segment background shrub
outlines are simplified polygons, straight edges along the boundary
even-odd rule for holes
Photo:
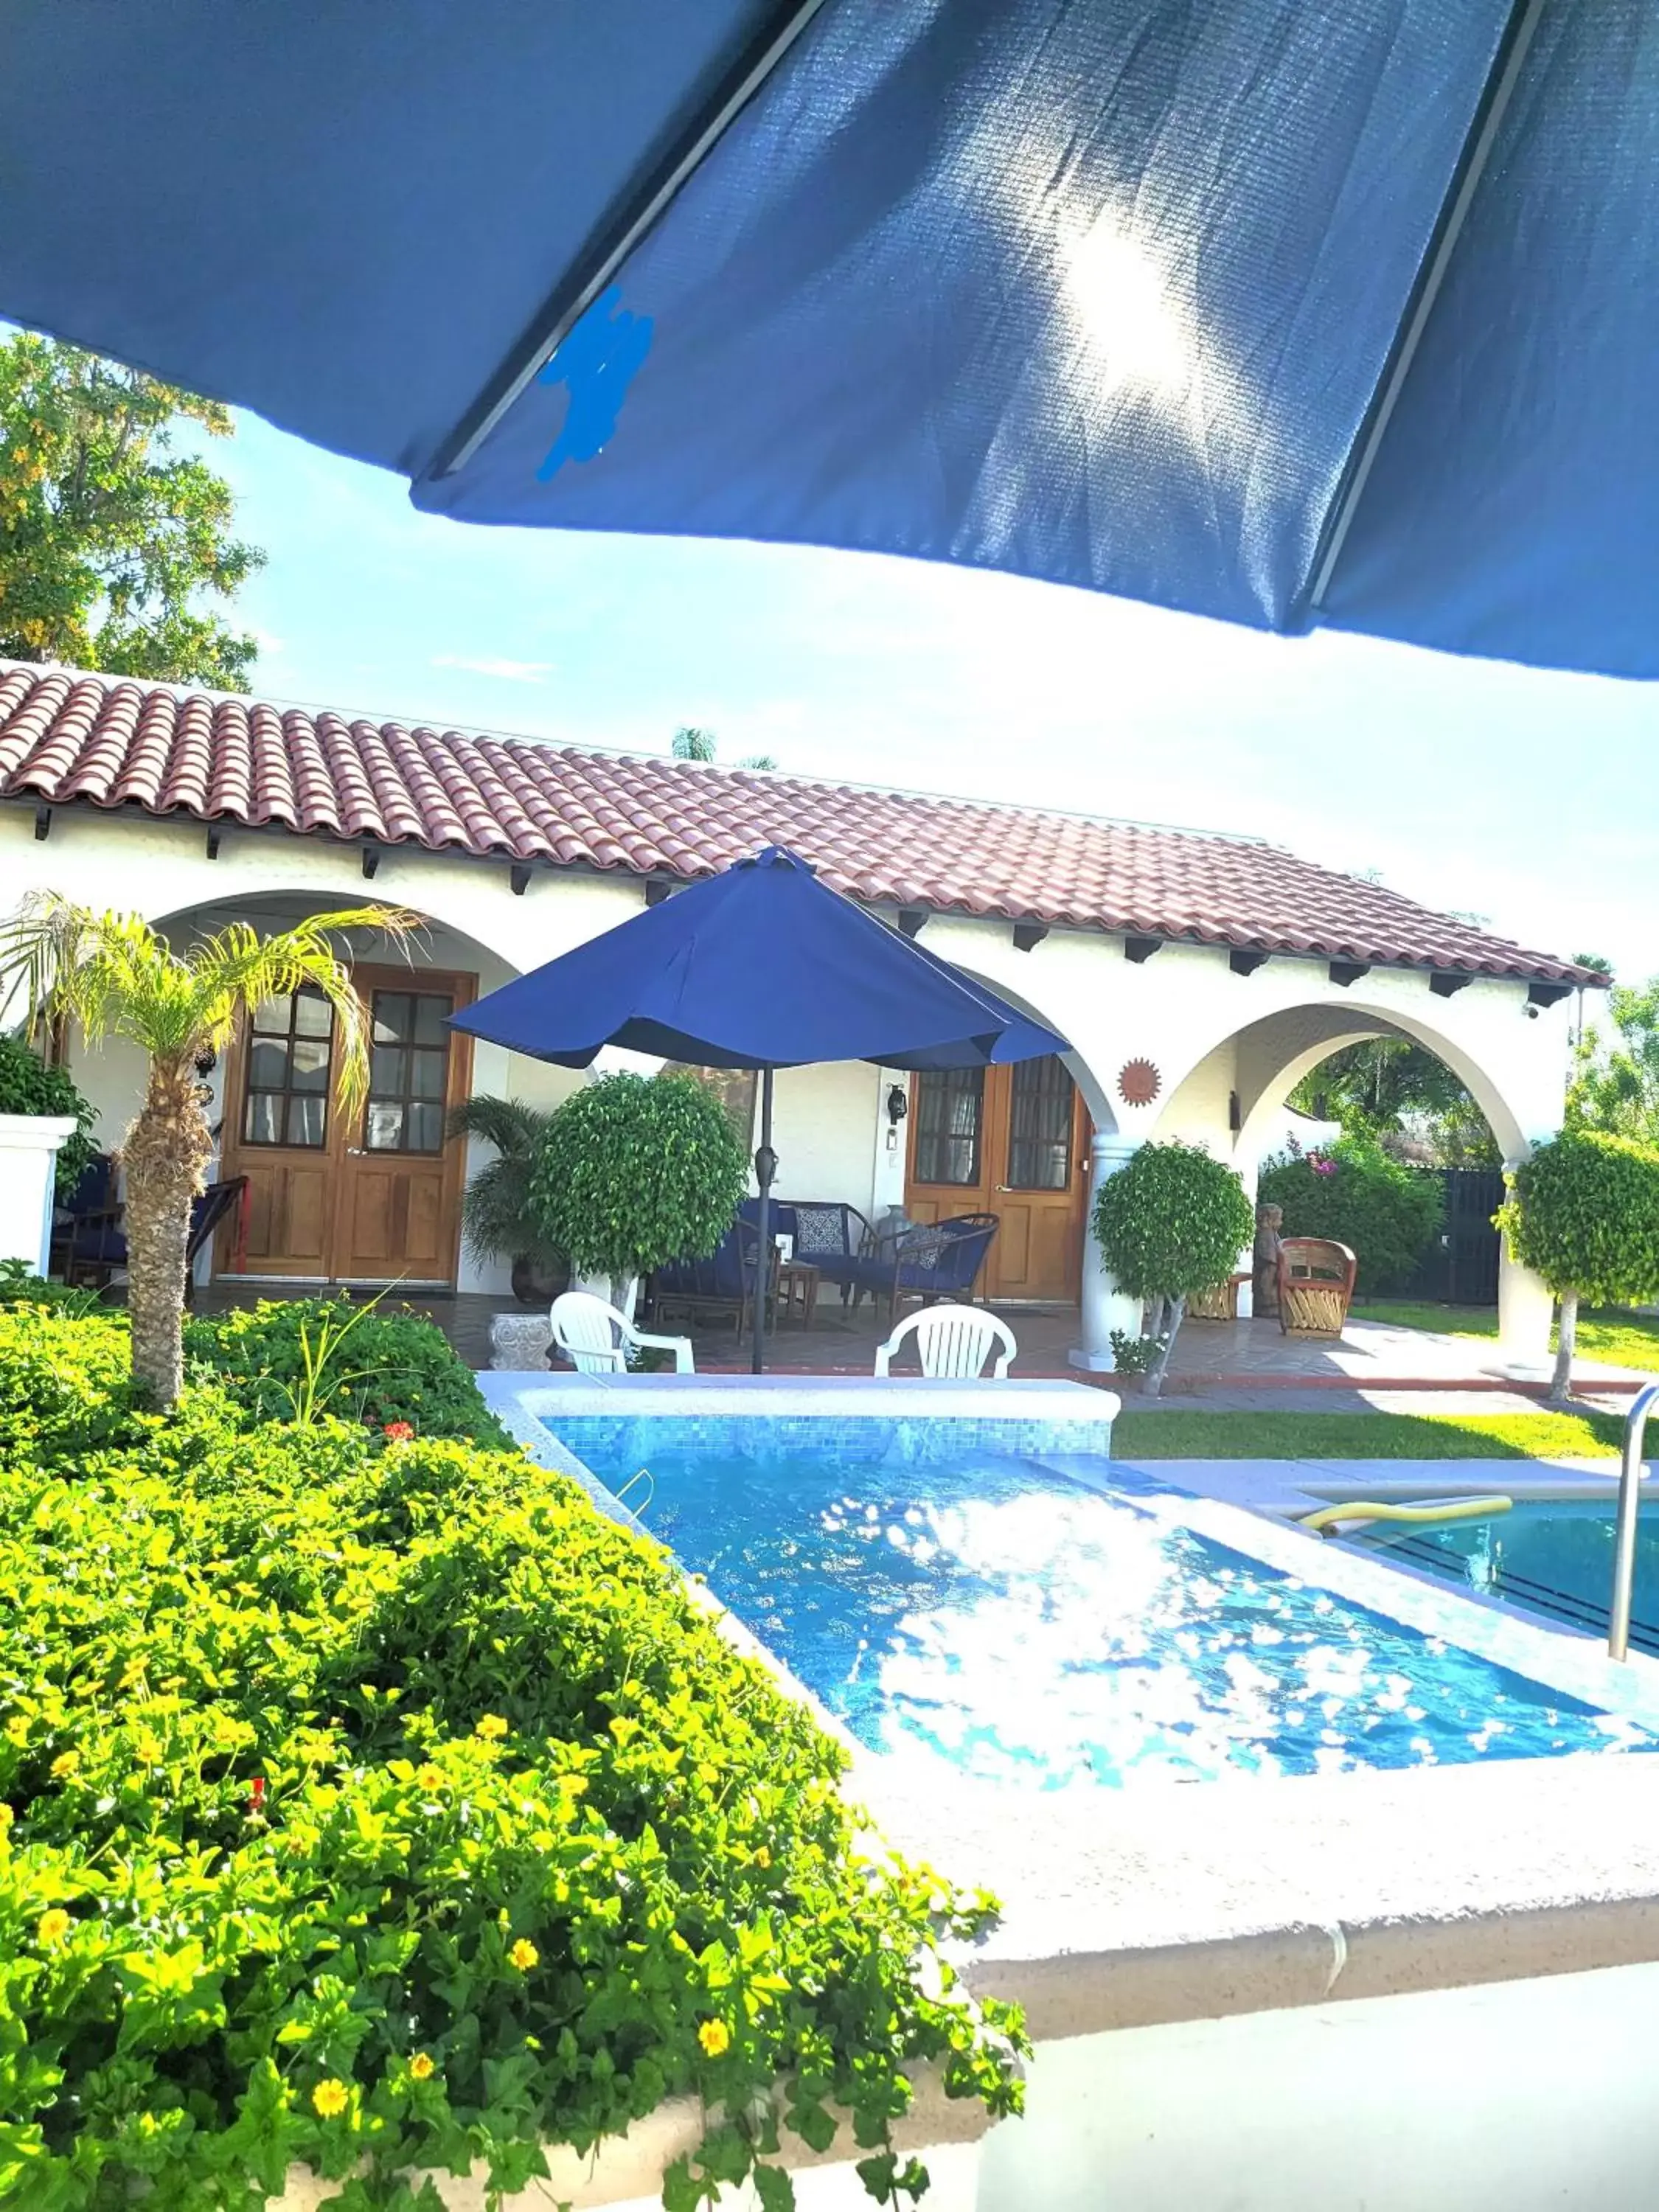
[[[1284,1210],[1282,1234],[1328,1238],[1351,1247],[1358,1261],[1357,1290],[1365,1295],[1399,1290],[1409,1281],[1441,1224],[1443,1201],[1438,1181],[1399,1164],[1367,1141],[1352,1137],[1341,1139],[1328,1154],[1289,1155],[1267,1164],[1259,1179],[1259,1201],[1279,1204]]]
[[[344,1295],[334,1298],[281,1302],[187,1319],[185,1329],[185,1357],[198,1372],[222,1376],[252,1420],[283,1420],[325,1412],[380,1430],[388,1423],[408,1422],[419,1436],[460,1438],[497,1448],[508,1448],[512,1440],[486,1407],[471,1371],[459,1358],[435,1323],[404,1306],[357,1304]]]
[[[57,1154],[55,1189],[60,1199],[70,1194],[99,1150],[89,1134],[96,1119],[94,1109],[80,1091],[66,1067],[49,1067],[15,1035],[0,1032],[0,1114],[74,1118],[78,1128]]]
[[[0,2202],[82,2212],[143,2199],[198,2212],[248,2212],[299,2160],[344,2181],[352,2206],[428,2212],[399,2177],[483,2163],[493,2190],[520,2190],[539,2172],[544,2139],[587,2147],[682,2090],[699,2093],[713,2116],[699,2156],[670,2177],[666,2202],[688,2208],[775,2149],[777,2123],[757,2100],[787,2081],[786,2124],[816,2145],[830,2139],[832,2100],[854,2107],[872,2195],[902,2179],[884,2143],[916,2061],[938,2059],[950,2090],[1013,2110],[1018,2023],[1005,2008],[965,2004],[939,1944],[980,1932],[988,1909],[923,1871],[863,1856],[839,1786],[844,1756],[763,1668],[733,1652],[658,1548],[597,1515],[577,1486],[518,1457],[432,1440],[391,1444],[343,1422],[235,1430],[222,1397],[195,1389],[127,1455],[70,1484],[21,1462],[0,1467]],[[94,1334],[80,1361],[94,1395],[110,1398],[107,1342]],[[783,2204],[787,2185],[767,2172],[762,2201]]]

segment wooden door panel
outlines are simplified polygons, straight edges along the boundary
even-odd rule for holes
[[[251,1147],[242,1158],[240,1171],[248,1174],[250,1192],[246,1259],[248,1273],[307,1276],[325,1273],[330,1176],[327,1160],[301,1160],[270,1154],[262,1157]]]
[[[317,1114],[315,1018],[292,1020],[284,1042],[268,1021],[257,1038],[244,1030],[232,1069],[224,1152],[225,1172],[246,1174],[250,1185],[246,1272],[316,1280],[454,1282],[457,1267],[465,1141],[444,1140],[440,1150],[369,1149],[366,1110],[342,1115],[330,1089],[325,1121],[308,1127]],[[425,1027],[411,1045],[428,1060],[424,1078],[410,1073],[410,1055],[392,1054],[392,1080],[413,1103],[412,1133],[425,1146],[440,1135],[429,1117],[468,1095],[471,1066],[471,1039],[449,1036],[446,1059],[434,1046],[441,1032],[431,1002],[441,1000],[452,1010],[471,1003],[477,986],[472,975],[413,968],[381,969],[360,965],[354,975],[367,1010],[373,1010],[376,991],[391,993],[406,1006],[425,1000]],[[302,1148],[253,1140],[266,1131],[323,1139]],[[290,1095],[297,1087],[307,1093],[295,1105]]]
[[[368,1106],[355,1118],[342,1164],[343,1188],[332,1270],[343,1280],[453,1282],[456,1270],[465,1142],[447,1139],[437,1151],[422,1149],[437,1135],[436,1116],[466,1096],[471,1077],[471,1040],[448,1032],[446,1061],[437,1041],[443,1037],[438,1001],[451,1012],[471,1002],[475,978],[428,970],[360,967],[356,975],[376,1038]],[[425,1055],[426,1075],[416,1075],[413,1065]],[[433,1117],[429,1133],[416,1117]]]
[[[919,1115],[916,1109],[924,1078],[913,1083],[910,1144],[906,1191],[906,1213],[921,1223],[978,1211],[996,1213],[1000,1227],[978,1284],[981,1297],[1056,1302],[1077,1297],[1080,1289],[1084,1212],[1086,1203],[1088,1121],[1071,1080],[1059,1063],[1045,1061],[1020,1073],[1006,1066],[985,1071],[979,1124],[975,1182],[955,1186],[921,1182],[917,1176]],[[929,1123],[937,1130],[942,1119],[935,1103]],[[936,1142],[929,1157],[941,1156]]]

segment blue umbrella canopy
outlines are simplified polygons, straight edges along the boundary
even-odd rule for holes
[[[899,1069],[981,1066],[1066,1051],[1066,1040],[1028,1018],[987,989],[821,883],[806,863],[781,847],[700,882],[492,993],[453,1018],[454,1025],[519,1053],[569,1066],[586,1066],[606,1044],[708,1067],[763,1069],[860,1058]]]
[[[0,312],[246,406],[319,443],[404,473],[420,506],[467,520],[813,541],[1012,570],[1286,631],[1326,623],[1440,647],[1639,676],[1659,674],[1659,414],[1650,392],[1659,319],[1659,8],[1632,0],[495,0],[482,18],[445,0],[228,9],[217,0],[125,0],[118,9],[14,0],[0,21],[0,71],[12,88],[1,179]]]
[[[760,1194],[751,1368],[762,1372],[766,1304],[764,1273],[771,1256],[770,1192],[778,1161],[772,1147],[773,1077],[776,1067],[860,1058],[896,1068],[928,1069],[1016,1061],[1067,1050],[1066,1042],[818,881],[807,862],[775,845],[713,878],[705,879],[489,994],[453,1018],[451,1024],[515,1051],[563,1066],[586,1066],[607,1043],[699,1066],[762,1071],[761,1132],[755,1164]]]

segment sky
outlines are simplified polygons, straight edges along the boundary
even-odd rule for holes
[[[238,492],[238,532],[266,550],[268,564],[236,600],[233,618],[260,636],[257,695],[392,719],[545,737],[565,744],[661,752],[685,722],[714,729],[723,761],[764,751],[788,772],[1264,836],[1328,867],[1376,872],[1394,889],[1437,908],[1474,913],[1536,951],[1605,955],[1627,981],[1659,971],[1659,686],[1544,672],[1326,634],[1288,641],[1064,587],[884,556],[733,543],[483,529],[415,513],[400,478],[328,455],[246,416],[211,457]]]

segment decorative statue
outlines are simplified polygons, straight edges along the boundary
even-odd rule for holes
[[[1254,1291],[1253,1312],[1258,1316],[1278,1315],[1279,1310],[1278,1272],[1281,1240],[1282,1206],[1265,1202],[1258,1206],[1253,1259]]]

